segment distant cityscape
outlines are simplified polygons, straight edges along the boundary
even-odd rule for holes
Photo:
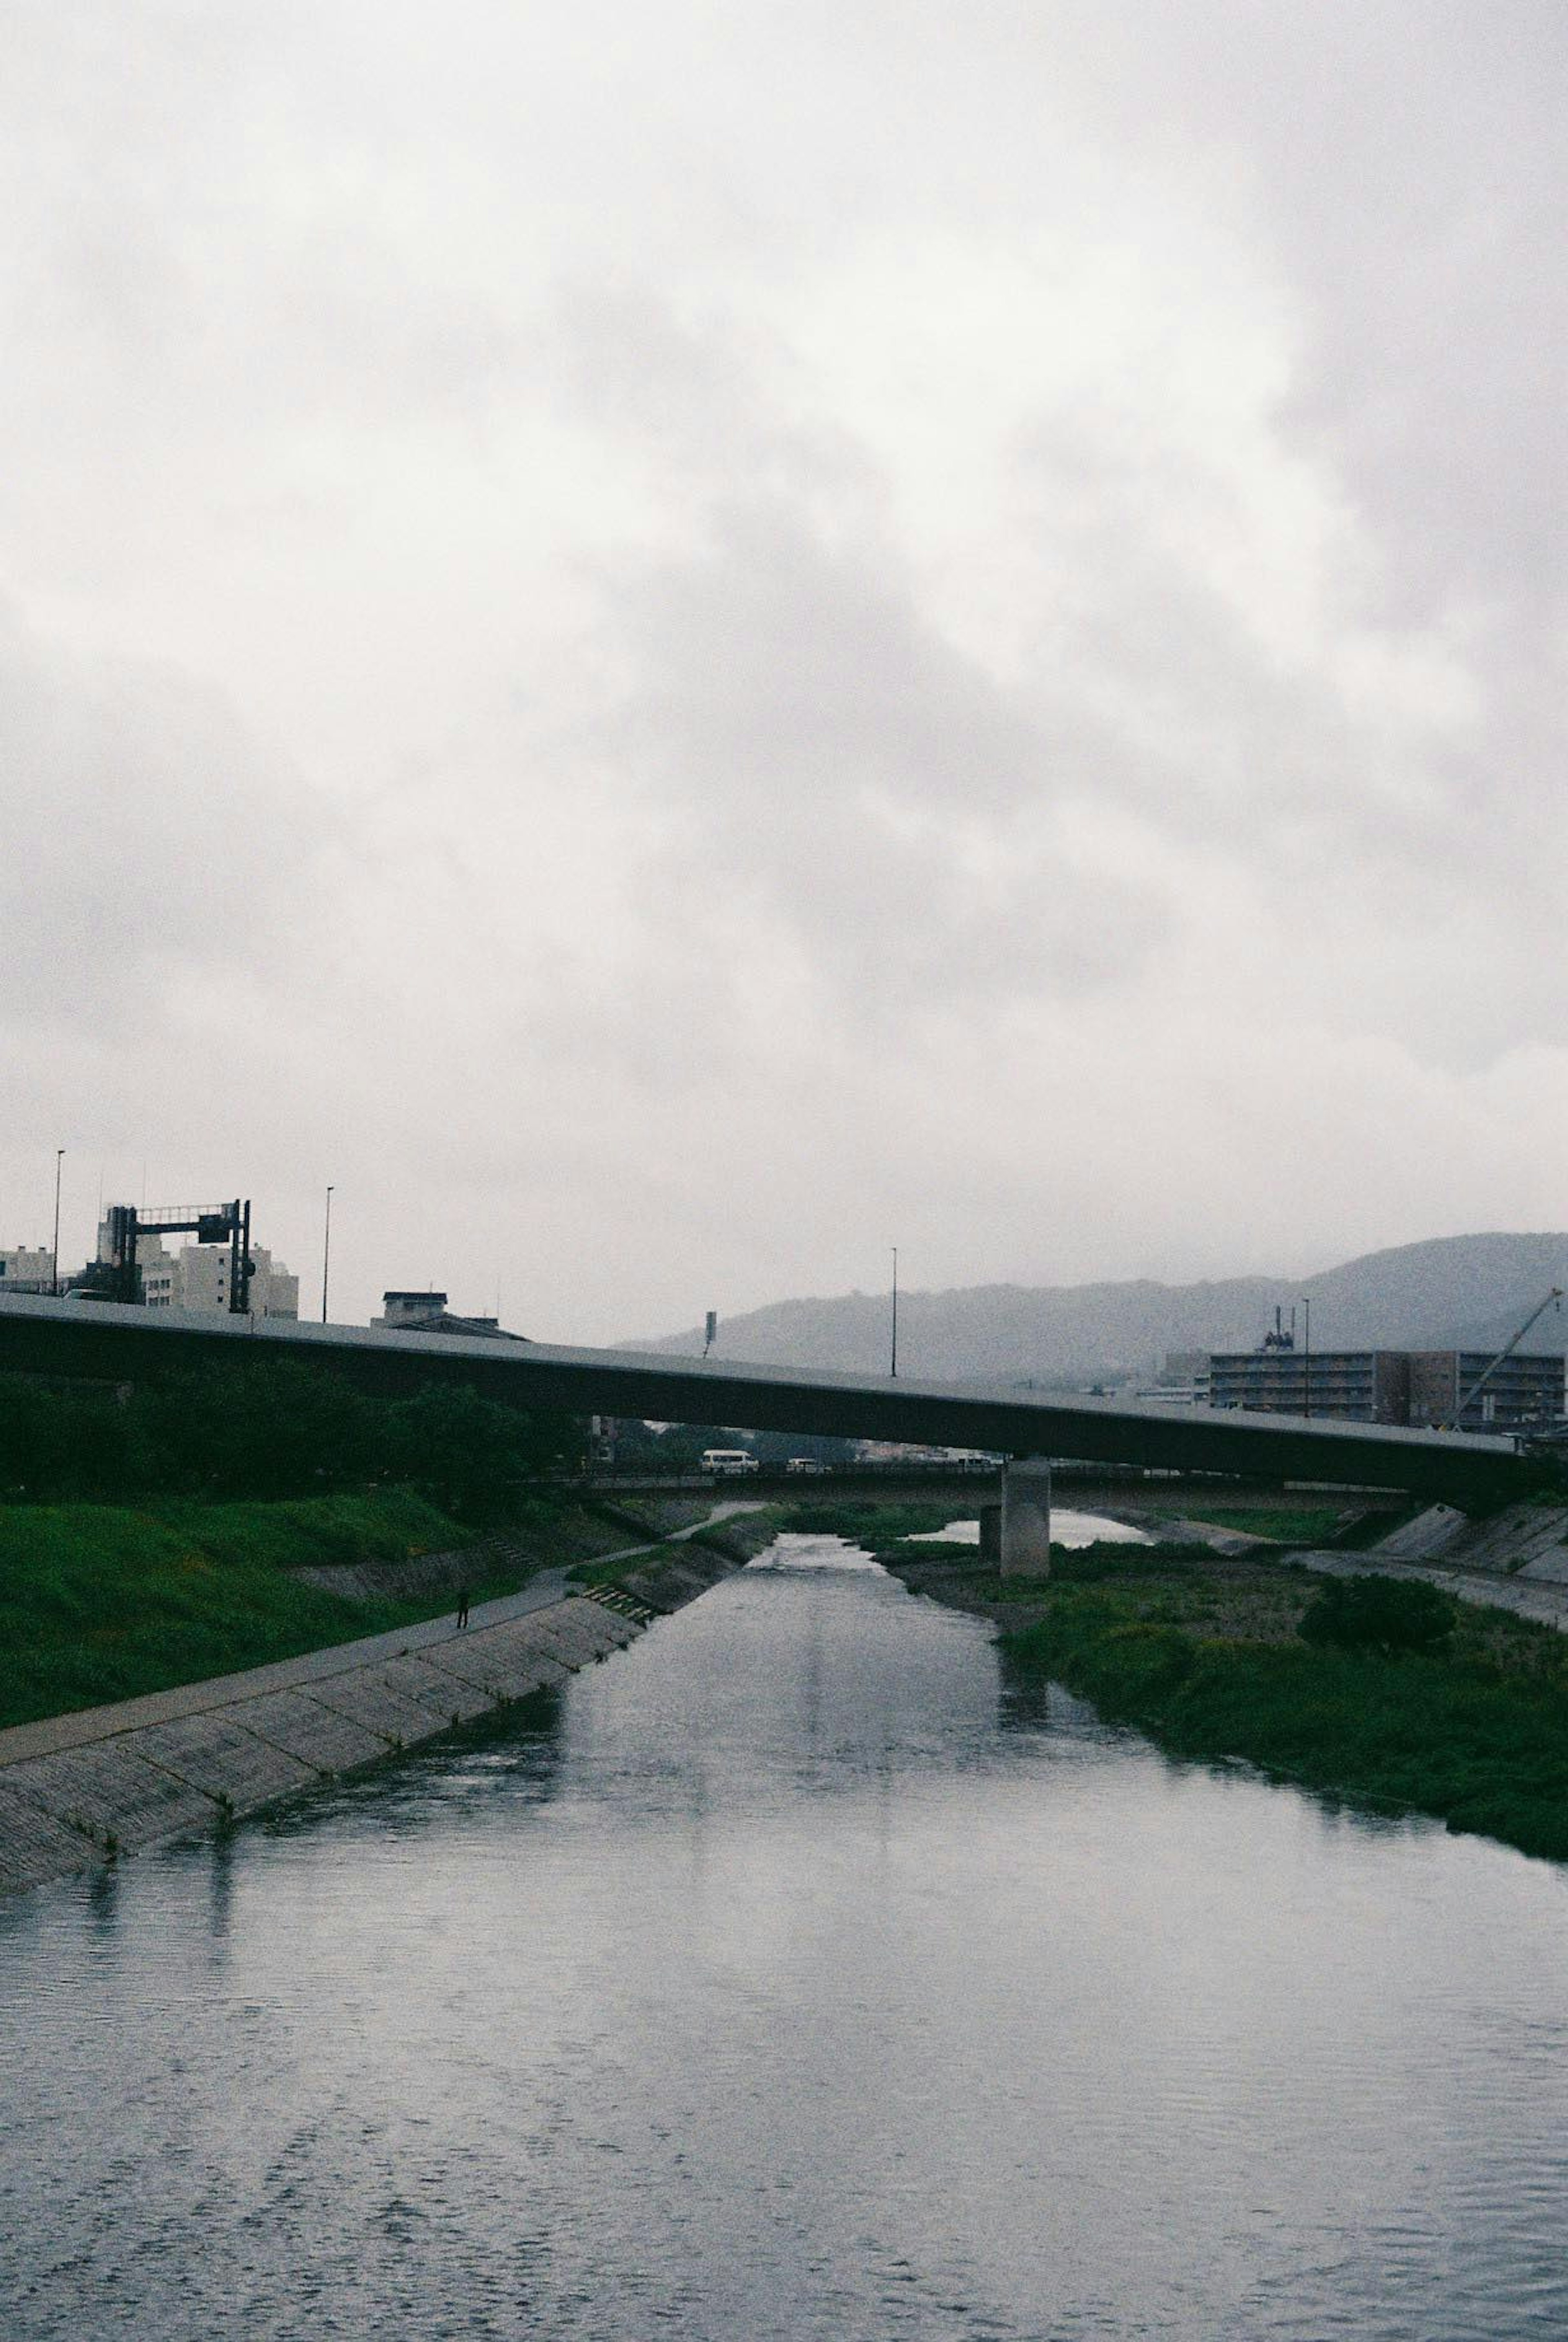
[[[229,1313],[232,1302],[233,1251],[230,1243],[186,1243],[175,1251],[155,1227],[141,1226],[135,1234],[134,1266],[140,1306],[199,1314]],[[115,1231],[129,1207],[110,1205],[99,1224],[95,1257],[76,1269],[56,1273],[56,1262],[48,1247],[0,1248],[0,1293],[95,1299],[111,1297],[110,1280],[117,1267]],[[251,1246],[248,1305],[252,1316],[291,1320],[298,1318],[299,1280],[266,1247]]]
[[[1283,1344],[1271,1338],[1253,1351],[1210,1354],[1203,1396],[1211,1406],[1365,1423],[1513,1435],[1552,1429],[1564,1414],[1565,1363],[1563,1354],[1501,1353],[1467,1349],[1406,1350],[1376,1348],[1305,1353],[1286,1337]]]
[[[1560,1431],[1565,1415],[1565,1362],[1563,1354],[1516,1348],[1366,1346],[1313,1350],[1278,1323],[1252,1349],[1170,1351],[1153,1377],[1115,1380],[1118,1395],[1173,1406],[1243,1410],[1346,1422],[1525,1436]],[[229,1243],[187,1242],[175,1248],[155,1226],[143,1225],[134,1232],[135,1303],[149,1309],[199,1315],[227,1314],[233,1309],[234,1247]],[[0,1296],[27,1295],[96,1299],[125,1296],[125,1279],[117,1249],[129,1207],[110,1206],[100,1223],[95,1258],[73,1270],[61,1272],[46,1246],[0,1248]],[[444,1290],[388,1289],[372,1327],[414,1335],[444,1333],[515,1341],[527,1338],[503,1329],[495,1316],[453,1313]],[[264,1246],[252,1245],[245,1305],[253,1316],[289,1321],[299,1317],[299,1278]]]

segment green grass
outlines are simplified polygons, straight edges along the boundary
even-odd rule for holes
[[[734,1563],[750,1557],[772,1541],[781,1529],[794,1525],[781,1507],[766,1506],[724,1519],[691,1536],[644,1546],[614,1561],[584,1559],[572,1566],[567,1576],[576,1582],[610,1586],[620,1586],[630,1576],[664,1559],[676,1559],[690,1547],[696,1556],[706,1550]]]
[[[392,1488],[373,1494],[341,1494],[308,1499],[213,1503],[178,1499],[154,1502],[141,1508],[146,1516],[191,1538],[216,1563],[252,1567],[350,1565],[369,1560],[402,1560],[434,1551],[448,1551],[468,1545],[475,1534],[409,1490]]]
[[[1393,1656],[1310,1647],[1293,1631],[1316,1583],[1302,1571],[1115,1550],[1116,1564],[1095,1582],[1037,1581],[1033,1593],[1044,1616],[1004,1640],[1018,1667],[1064,1682],[1110,1718],[1136,1726],[1174,1753],[1194,1758],[1241,1757],[1309,1788],[1387,1811],[1419,1811],[1553,1859],[1568,1860],[1568,1639],[1509,1614],[1462,1604],[1451,1646],[1442,1656]]]
[[[582,1584],[612,1586],[620,1586],[627,1576],[645,1567],[664,1550],[661,1545],[649,1545],[638,1548],[614,1561],[585,1559],[572,1565],[566,1573],[569,1580]],[[677,1553],[681,1548],[677,1546],[672,1549]]]
[[[302,1583],[285,1565],[389,1560],[462,1546],[471,1534],[414,1495],[392,1491],[288,1502],[165,1503],[142,1508],[84,1504],[0,1506],[0,1726],[11,1725],[237,1670],[405,1624],[451,1606],[451,1597],[349,1599]]]

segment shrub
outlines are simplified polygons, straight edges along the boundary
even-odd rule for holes
[[[1453,1602],[1430,1584],[1420,1580],[1400,1580],[1377,1574],[1329,1579],[1303,1615],[1298,1632],[1307,1643],[1347,1649],[1374,1649],[1387,1654],[1433,1651],[1443,1646],[1453,1633],[1457,1616]]]

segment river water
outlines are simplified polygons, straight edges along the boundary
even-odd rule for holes
[[[984,1627],[917,1598],[834,1540],[792,1539],[504,1734],[427,1752],[252,1826],[0,1907],[0,2329],[6,2340],[320,2337],[696,2342],[971,2342],[1140,2337],[1497,2342],[1568,2333],[1568,1907],[1564,1873],[1481,1841],[1352,1817],[1237,1773],[1174,1767],[1058,1694],[1011,1685]]]

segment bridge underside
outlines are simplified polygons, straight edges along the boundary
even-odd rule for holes
[[[143,1308],[16,1296],[0,1305],[0,1370],[123,1380],[285,1358],[339,1373],[366,1390],[401,1396],[435,1380],[465,1384],[501,1402],[531,1408],[845,1436],[1319,1485],[1392,1488],[1473,1508],[1524,1493],[1530,1472],[1503,1440],[1230,1412],[1182,1411],[1086,1398],[1037,1397],[1008,1390],[847,1376],[440,1335],[411,1336],[363,1328],[149,1312]]]

